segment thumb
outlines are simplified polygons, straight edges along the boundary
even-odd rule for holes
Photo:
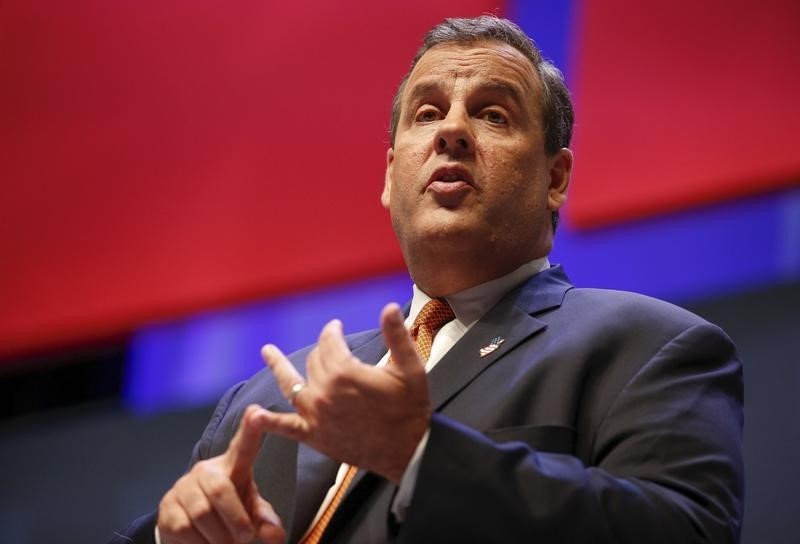
[[[260,448],[263,433],[255,421],[257,414],[264,409],[257,405],[250,405],[246,409],[238,428],[226,452],[227,461],[230,478],[240,494],[246,490],[252,480],[252,465]]]
[[[381,315],[381,329],[387,346],[391,353],[392,366],[404,372],[418,370],[423,367],[414,342],[404,324],[404,317],[400,308],[396,303],[391,303],[383,308]]]
[[[282,525],[282,521],[273,508],[271,504],[262,498],[257,493],[253,505],[253,510],[250,517],[258,522],[257,534],[261,542],[268,544],[283,544],[286,540],[286,533]]]

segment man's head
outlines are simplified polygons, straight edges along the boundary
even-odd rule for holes
[[[515,24],[488,16],[471,20],[449,19],[430,31],[395,97],[392,120],[392,144],[387,153],[387,170],[382,202],[390,211],[394,227],[413,278],[427,293],[437,297],[493,279],[532,259],[546,255],[552,246],[552,219],[564,203],[573,159],[567,147],[571,135],[572,111],[568,93],[558,70],[543,60],[537,48]]]
[[[571,141],[574,118],[572,102],[561,71],[553,64],[543,57],[537,45],[515,23],[489,15],[485,15],[473,19],[457,18],[447,19],[430,30],[426,35],[421,46],[412,62],[411,69],[403,78],[393,99],[390,123],[390,145],[394,145],[400,113],[402,96],[410,75],[422,56],[433,47],[444,44],[472,44],[483,41],[494,41],[510,45],[522,53],[531,63],[536,71],[543,90],[540,97],[545,133],[545,143],[547,152],[552,154],[563,148],[568,148]]]

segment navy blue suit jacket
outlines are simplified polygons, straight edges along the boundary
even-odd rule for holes
[[[735,542],[739,538],[743,501],[742,423],[742,370],[734,346],[719,328],[686,311],[665,302],[626,292],[573,288],[558,265],[539,274],[501,299],[440,361],[428,375],[434,416],[406,521],[398,526],[389,510],[396,486],[373,474],[360,472],[324,536],[328,542],[615,542],[646,543]],[[337,471],[338,463],[305,446],[276,435],[267,435],[253,469],[261,494],[273,504],[294,543],[309,525]],[[193,453],[192,462],[225,452],[245,407],[252,402],[280,412],[292,410],[266,369],[224,395]],[[364,362],[377,362],[387,349],[378,330],[348,337],[352,352]],[[152,542],[153,515],[137,521],[125,534],[138,542]],[[482,357],[480,350],[498,336],[504,340],[496,350]],[[293,362],[302,370],[309,348],[292,355]]]

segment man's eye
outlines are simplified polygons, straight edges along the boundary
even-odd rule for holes
[[[418,112],[416,119],[416,121],[426,123],[435,121],[441,118],[438,111],[433,109],[426,109]]]
[[[507,124],[507,120],[505,116],[501,113],[494,110],[490,110],[484,113],[484,118],[489,122],[493,124]]]

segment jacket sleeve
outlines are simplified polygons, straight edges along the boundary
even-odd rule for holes
[[[667,342],[627,382],[595,429],[590,459],[583,461],[574,455],[538,451],[521,442],[496,443],[483,434],[438,413],[433,416],[429,440],[421,462],[418,480],[406,519],[397,537],[400,542],[430,541],[477,542],[501,541],[653,543],[738,542],[740,531],[743,499],[742,424],[742,368],[732,343],[716,326],[707,323],[691,326]]]

